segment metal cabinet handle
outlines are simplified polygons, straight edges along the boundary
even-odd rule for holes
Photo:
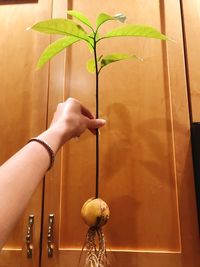
[[[48,230],[47,241],[47,245],[48,257],[53,257],[53,228],[54,218],[54,214],[49,214],[49,221]]]
[[[27,258],[32,258],[32,253],[33,247],[32,243],[33,239],[33,232],[32,228],[33,230],[34,219],[34,215],[30,214],[32,215],[29,215],[28,224],[26,238],[27,254]]]

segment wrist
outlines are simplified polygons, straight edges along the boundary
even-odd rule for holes
[[[64,143],[64,131],[60,128],[52,126],[53,127],[51,127],[39,135],[38,138],[40,138],[48,143],[51,147],[55,154],[56,154],[59,149],[61,148]]]
[[[55,154],[53,150],[49,144],[45,141],[42,139],[38,137],[34,137],[36,138],[31,138],[28,142],[28,143],[32,142],[36,142],[43,146],[46,150],[48,153],[50,157],[50,162],[49,166],[47,170],[50,170],[54,163],[55,158]]]

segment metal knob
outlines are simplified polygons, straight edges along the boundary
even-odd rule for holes
[[[48,230],[47,241],[47,245],[48,257],[53,257],[53,228],[54,218],[54,214],[49,214],[49,219]]]
[[[34,215],[30,214],[32,215],[29,215],[28,224],[26,238],[27,254],[27,258],[32,258],[32,253],[33,247],[32,243],[33,239],[33,232],[32,228],[33,230],[34,219]]]

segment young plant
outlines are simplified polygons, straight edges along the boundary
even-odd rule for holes
[[[105,13],[101,13],[97,16],[95,28],[86,16],[80,12],[74,10],[70,10],[66,13],[81,23],[80,24],[71,19],[57,18],[39,22],[32,26],[31,29],[48,34],[62,35],[63,37],[50,44],[45,50],[39,59],[37,66],[38,69],[60,52],[71,45],[81,41],[87,43],[89,50],[93,52],[93,57],[87,61],[87,70],[91,73],[95,73],[96,85],[96,118],[99,118],[99,75],[103,68],[112,63],[123,60],[130,59],[138,59],[137,55],[131,55],[124,53],[115,53],[107,55],[99,55],[97,50],[98,44],[108,38],[124,37],[128,36],[135,37],[153,38],[161,40],[168,40],[168,38],[157,30],[149,26],[128,24],[115,28],[104,35],[101,35],[99,30],[103,24],[109,21],[114,21],[124,23],[126,19],[126,16],[120,13],[113,16]],[[89,228],[86,238],[86,242],[85,246],[88,252],[86,262],[86,266],[102,267],[107,265],[105,243],[105,239],[102,230],[102,226],[107,222],[110,213],[107,204],[99,198],[99,133],[96,129],[96,180],[95,197],[85,202],[81,211],[82,216]],[[95,236],[97,235],[98,241],[98,246],[96,246]],[[87,31],[82,27],[86,25]]]

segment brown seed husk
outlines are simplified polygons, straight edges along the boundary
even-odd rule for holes
[[[81,210],[81,214],[84,221],[89,227],[100,227],[104,225],[108,221],[110,214],[109,208],[105,201],[99,198],[91,198],[85,202]]]

